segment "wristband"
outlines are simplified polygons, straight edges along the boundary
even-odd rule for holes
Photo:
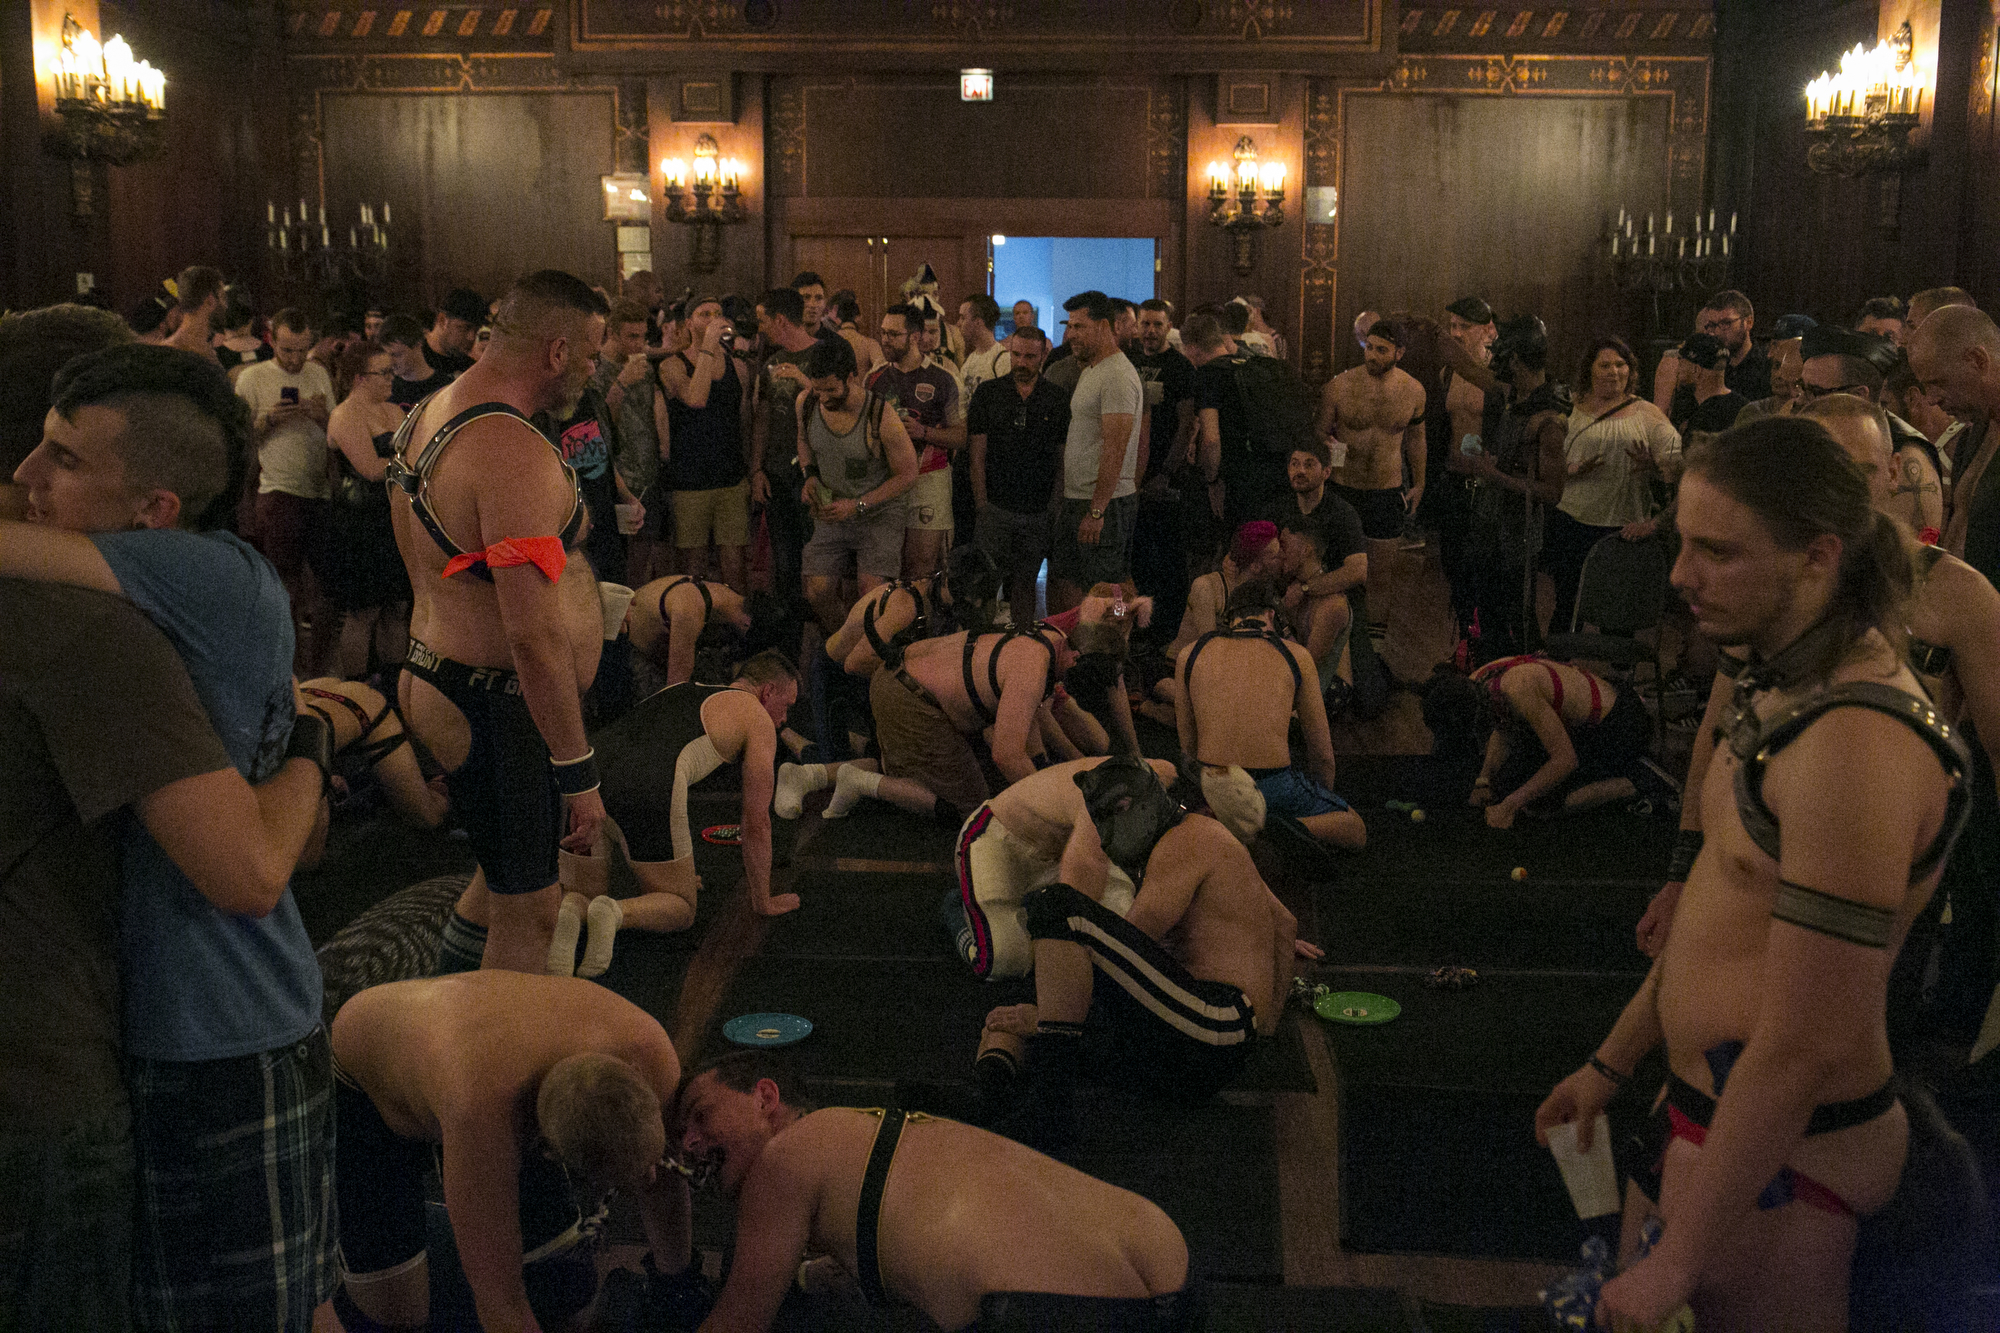
[[[601,783],[595,759],[595,753],[593,748],[587,750],[583,756],[567,761],[552,761],[560,793],[565,796],[577,796],[597,789]]]
[[[1588,1062],[1589,1067],[1619,1087],[1624,1086],[1632,1076],[1618,1072],[1593,1053]]]
[[[1683,830],[1679,832],[1675,841],[1667,875],[1667,882],[1684,882],[1691,871],[1704,842],[1704,835],[1701,830]]]
[[[312,711],[301,711],[296,715],[285,750],[285,759],[302,758],[311,760],[321,771],[323,788],[330,785],[333,754],[331,725],[327,719]]]

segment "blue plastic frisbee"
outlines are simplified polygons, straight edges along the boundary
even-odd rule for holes
[[[735,1044],[756,1047],[773,1047],[789,1045],[801,1040],[813,1032],[813,1024],[803,1017],[779,1013],[753,1013],[739,1016],[725,1023],[722,1035]]]

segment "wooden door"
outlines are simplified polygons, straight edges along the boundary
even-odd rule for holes
[[[858,328],[872,335],[884,308],[883,289],[882,238],[877,236],[838,234],[804,234],[792,236],[792,261],[786,277],[805,270],[821,274],[829,296],[844,288],[853,289],[862,308]]]

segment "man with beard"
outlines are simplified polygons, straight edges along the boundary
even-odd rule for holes
[[[528,418],[541,411],[563,419],[574,413],[593,369],[604,326],[603,301],[570,274],[547,269],[519,280],[503,300],[489,349],[474,367],[405,421],[389,469],[395,534],[414,590],[410,653],[399,696],[406,725],[445,766],[452,805],[480,865],[445,933],[445,955],[459,962],[542,972],[559,902],[557,843],[587,854],[605,813],[579,703],[602,641],[596,578],[587,560],[569,558],[588,517],[575,473]]]
[[[1559,1084],[1537,1113],[1537,1135],[1569,1122],[1586,1151],[1597,1115],[1648,1052],[1663,1045],[1671,1072],[1660,1139],[1658,1210],[1665,1232],[1644,1259],[1629,1252],[1647,1208],[1641,1190],[1629,1201],[1624,1270],[1604,1287],[1596,1314],[1614,1328],[1658,1326],[1685,1303],[1700,1328],[1845,1328],[1859,1219],[1886,1206],[1902,1182],[1913,1129],[1893,1083],[1886,1019],[1889,973],[1913,920],[1928,902],[1970,801],[1970,758],[1960,737],[1939,720],[1898,650],[1912,571],[1903,533],[1873,507],[1866,477],[1818,422],[1780,417],[1732,430],[1689,456],[1677,503],[1682,544],[1672,577],[1706,639],[1751,651],[1736,684],[1727,733],[1697,792],[1703,829],[1716,840],[1695,853],[1665,946],[1643,985],[1586,1064]]]
[[[1011,615],[1017,624],[1035,619],[1038,571],[1048,552],[1052,505],[1060,474],[1069,420],[1069,394],[1041,377],[1040,370],[1049,345],[1045,332],[1024,324],[1007,339],[1010,372],[979,386],[968,411],[970,479],[975,504],[974,542],[999,567]]]
[[[686,1082],[678,1102],[682,1158],[698,1160],[735,1202],[739,1228],[729,1279],[704,1329],[768,1330],[789,1288],[860,1290],[873,1305],[886,1306],[892,1298],[920,1308],[939,1327],[1002,1333],[1081,1327],[1167,1332],[1199,1327],[1201,1310],[1189,1283],[1187,1245],[1159,1207],[986,1130],[898,1109],[811,1108],[787,1068],[767,1052],[738,1052],[711,1063]],[[800,1268],[808,1251],[826,1256]]]
[[[880,339],[887,362],[866,378],[868,392],[886,402],[900,420],[918,454],[918,476],[904,496],[906,531],[901,573],[907,578],[929,577],[940,564],[955,522],[952,501],[952,456],[965,444],[966,428],[957,409],[957,385],[949,371],[926,362],[921,343],[925,312],[915,305],[898,304],[885,311],[880,326]]]
[[[1426,475],[1433,479],[1421,517],[1438,535],[1443,568],[1453,597],[1453,609],[1462,622],[1469,620],[1471,572],[1466,566],[1471,497],[1467,447],[1468,436],[1476,443],[1483,432],[1483,418],[1490,376],[1482,378],[1471,372],[1488,366],[1497,330],[1491,306],[1478,296],[1464,296],[1446,309],[1446,364],[1440,378],[1441,403],[1435,402],[1429,414],[1430,453]],[[1461,370],[1460,360],[1472,363]]]
[[[1740,291],[1724,290],[1712,296],[1697,315],[1696,331],[1720,340],[1725,354],[1724,387],[1751,403],[1771,396],[1772,363],[1767,355],[1753,344],[1754,306]],[[1672,349],[1664,355],[1655,373],[1654,402],[1681,428],[1697,407],[1694,376],[1683,368],[1683,358]]]
[[[1406,514],[1420,505],[1426,482],[1425,387],[1398,367],[1404,350],[1404,332],[1391,320],[1377,320],[1368,330],[1364,344],[1364,364],[1333,377],[1323,392],[1317,431],[1331,447],[1333,492],[1352,506],[1361,517],[1374,587],[1371,633],[1384,638],[1395,597],[1393,568]],[[1402,488],[1406,464],[1411,482],[1408,492]]]

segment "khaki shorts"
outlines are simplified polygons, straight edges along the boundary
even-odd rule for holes
[[[694,549],[707,546],[711,539],[719,547],[740,547],[749,544],[748,485],[747,480],[728,487],[691,491],[671,492],[675,546],[680,549]]]
[[[870,681],[870,705],[875,719],[883,772],[888,776],[912,780],[961,812],[973,809],[989,799],[989,787],[983,764],[970,739],[962,734],[934,701],[917,696],[899,677],[899,673],[885,668],[876,672]]]
[[[904,494],[907,530],[938,531],[952,531],[954,527],[952,492],[952,471],[948,468],[942,468],[935,471],[921,474]]]

